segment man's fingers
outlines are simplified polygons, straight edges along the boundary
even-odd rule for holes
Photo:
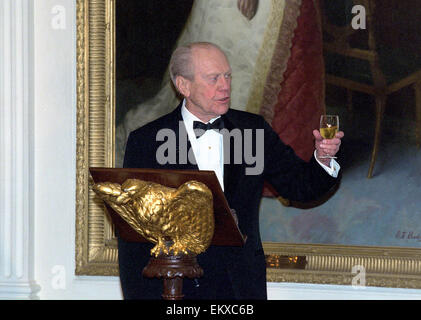
[[[318,130],[314,129],[316,130],[313,130],[313,134],[316,140],[322,140],[323,138]]]
[[[332,138],[334,139],[324,139],[322,142],[323,145],[340,145],[341,143],[341,139],[337,138]]]
[[[335,137],[340,139],[344,137],[344,132],[342,131],[338,131],[335,135]]]
[[[328,145],[340,145],[341,143],[341,138],[343,138],[344,134],[341,130],[340,132],[336,133],[335,138],[331,139],[323,139],[322,143]]]
[[[335,134],[335,139],[326,139],[326,141],[336,141],[333,143],[337,143],[337,139],[342,139],[344,136],[344,132],[342,131],[340,131]],[[313,132],[314,137],[318,140],[320,140],[324,139],[321,135],[319,131],[319,130],[314,129]]]

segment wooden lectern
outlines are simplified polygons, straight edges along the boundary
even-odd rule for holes
[[[148,169],[118,168],[90,168],[90,173],[93,179],[94,183],[109,182],[121,184],[128,179],[136,179],[153,182],[172,188],[177,188],[184,183],[193,180],[203,183],[211,190],[213,197],[213,206],[215,226],[211,245],[222,246],[243,246],[247,238],[241,234],[232,211],[229,206],[214,171],[184,170]],[[203,274],[203,270],[197,263],[196,256],[192,255],[180,255],[176,256],[160,255],[161,256],[151,258],[148,264],[144,269],[142,274],[146,277],[163,279],[163,292],[162,297],[166,300],[179,300],[183,297],[182,292],[183,278],[200,278]],[[105,206],[110,215],[112,222],[123,240],[131,242],[148,242],[136,231],[117,213],[106,204]]]

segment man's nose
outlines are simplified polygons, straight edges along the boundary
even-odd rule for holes
[[[221,90],[229,90],[230,88],[231,79],[221,76],[218,80],[218,89]]]

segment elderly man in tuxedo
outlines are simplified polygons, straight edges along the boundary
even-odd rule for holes
[[[132,132],[128,138],[123,167],[137,168],[194,169],[215,171],[230,207],[235,210],[241,232],[248,237],[244,247],[232,247],[212,246],[197,257],[205,275],[197,280],[185,279],[183,289],[186,299],[266,299],[266,267],[259,229],[259,206],[265,181],[271,184],[283,198],[303,202],[312,201],[327,193],[338,182],[339,164],[333,159],[322,158],[327,155],[333,156],[338,152],[343,132],[338,132],[334,139],[324,140],[318,130],[314,130],[315,150],[313,158],[308,162],[301,160],[290,147],[284,144],[270,126],[261,116],[241,111],[230,109],[231,75],[230,65],[223,51],[214,44],[201,42],[179,47],[173,52],[169,69],[174,86],[184,98],[174,111]],[[161,299],[162,280],[145,278],[140,274],[150,258],[151,244],[131,243],[119,239],[119,257],[120,277],[124,299]],[[158,151],[164,142],[156,137],[163,128],[176,134],[176,161],[166,161]],[[185,132],[192,156],[186,158],[180,146],[181,132]],[[238,132],[242,138],[240,142],[224,139],[222,130],[226,133]]]

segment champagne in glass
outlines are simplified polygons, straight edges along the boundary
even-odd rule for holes
[[[321,136],[325,139],[333,139],[338,131],[339,129],[339,116],[337,115],[322,115],[320,121],[320,132]],[[335,158],[337,157],[327,156],[323,156],[319,158]]]

